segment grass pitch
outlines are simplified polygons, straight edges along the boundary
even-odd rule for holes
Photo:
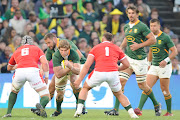
[[[104,111],[106,110],[98,109],[88,109],[88,114],[84,115],[83,115],[79,118],[74,118],[73,116],[75,112],[75,109],[63,109],[63,113],[57,117],[50,117],[50,115],[56,110],[54,109],[46,109],[48,116],[47,118],[43,118],[36,115],[32,113],[31,113],[30,109],[13,109],[12,113],[12,117],[10,118],[5,118],[5,120],[7,119],[8,120],[57,120],[55,119],[60,120],[130,120],[130,116],[128,114],[125,110],[120,110],[119,113],[121,115],[117,116],[108,116],[104,114]],[[174,115],[175,116],[169,117],[159,116],[155,116],[154,110],[143,110],[143,115],[142,117],[141,115],[139,120],[180,120],[180,111],[178,110],[174,110],[172,111]],[[2,119],[2,116],[6,114],[7,109],[0,109],[0,119]],[[163,115],[167,112],[164,110],[162,110],[162,115]]]

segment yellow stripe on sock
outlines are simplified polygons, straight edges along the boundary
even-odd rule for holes
[[[168,96],[164,96],[165,100],[171,99],[172,97],[170,93]]]
[[[142,94],[147,95],[143,90]]]
[[[152,91],[152,89],[148,89],[150,90],[146,93],[146,95],[150,95]]]

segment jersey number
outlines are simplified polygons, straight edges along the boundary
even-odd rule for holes
[[[109,47],[105,47],[105,56],[109,56]]]
[[[24,56],[29,55],[29,48],[23,48],[21,51],[21,56]]]

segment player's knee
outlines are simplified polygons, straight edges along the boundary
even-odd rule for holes
[[[145,83],[143,82],[139,83],[138,82],[138,87],[142,90],[144,91],[146,87]]]
[[[64,93],[64,91],[57,91],[57,94],[56,99],[59,100],[63,99]]]
[[[146,75],[142,75],[144,76],[136,76],[136,80],[140,89],[144,90],[146,86],[145,82],[146,80]]]
[[[47,88],[45,89],[44,89],[38,92],[39,95],[41,96],[45,96],[45,95],[49,96],[49,92]]]
[[[12,86],[12,92],[16,93],[16,94],[21,90],[17,88],[13,85]]]

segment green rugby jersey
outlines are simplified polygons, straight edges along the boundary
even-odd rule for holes
[[[142,60],[146,58],[147,56],[145,52],[144,47],[142,48],[136,49],[138,50],[133,51],[130,49],[130,45],[134,44],[133,43],[133,41],[139,44],[145,41],[146,41],[146,36],[150,33],[151,33],[150,29],[145,24],[139,20],[138,20],[132,28],[131,29],[129,23],[124,26],[125,35],[127,40],[127,47],[125,52],[126,56],[127,54],[130,58],[138,60]]]
[[[156,44],[154,45],[149,46],[151,47],[152,55],[153,55],[152,60],[152,65],[159,66],[159,63],[163,60],[169,56],[169,48],[173,47],[174,45],[174,44],[170,37],[165,33],[161,31],[157,36],[156,40],[157,40]]]
[[[52,59],[53,61],[53,67],[61,66],[61,62],[64,60],[65,60],[61,55],[59,51],[60,50],[56,50],[54,54]],[[68,56],[68,61],[72,61],[74,63],[80,63],[79,57],[76,51],[72,49],[70,49],[70,52]]]
[[[54,52],[56,51],[56,49],[51,50],[51,49],[48,48],[46,53],[46,57],[49,62],[52,59]],[[77,46],[73,42],[67,39],[65,39],[66,40],[68,41],[72,49],[74,49],[76,51],[78,49]],[[80,61],[81,64],[84,64],[86,60],[86,58],[83,55]],[[56,48],[59,45],[59,41],[61,40],[59,38],[57,38],[57,44],[56,44]],[[64,40],[64,39],[63,39]]]

